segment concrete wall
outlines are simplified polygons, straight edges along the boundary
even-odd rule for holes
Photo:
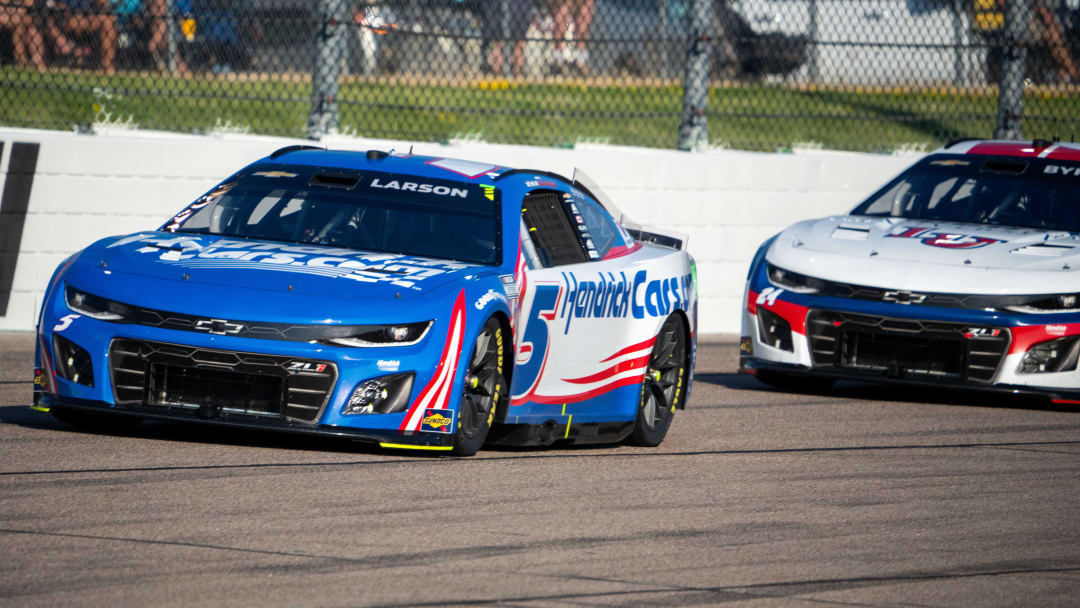
[[[698,261],[701,333],[737,333],[739,304],[748,263],[761,241],[798,219],[845,212],[867,193],[912,162],[914,156],[881,156],[815,151],[792,154],[768,154],[720,150],[695,153],[589,145],[567,150],[464,142],[447,145],[416,143],[416,154],[463,158],[508,166],[544,169],[571,176],[575,167],[585,170],[629,216],[640,222],[689,233],[689,249]],[[70,254],[104,236],[154,228],[232,171],[295,140],[249,136],[203,137],[133,131],[94,135],[0,128],[0,190],[5,198],[0,213],[0,310],[7,298],[6,314],[0,315],[0,331],[33,329],[45,286],[57,264]],[[322,144],[337,149],[408,149],[410,143],[352,139],[327,139]],[[14,248],[20,217],[19,201],[30,187],[20,245]],[[18,173],[17,167],[25,167],[33,149],[36,143],[36,164],[32,177]],[[10,279],[10,294],[3,293]]]

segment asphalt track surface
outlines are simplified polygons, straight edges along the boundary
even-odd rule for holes
[[[736,347],[730,343],[701,344],[694,395],[660,448],[486,449],[474,458],[458,459],[373,450],[352,443],[154,423],[128,434],[82,432],[29,409],[32,338],[27,334],[0,335],[0,605],[359,606],[507,605],[512,606],[1077,606],[1080,602],[1080,413],[974,394],[841,383],[829,394],[779,393],[735,373]]]

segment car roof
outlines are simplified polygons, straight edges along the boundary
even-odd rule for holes
[[[426,177],[470,183],[491,184],[498,180],[501,187],[513,185],[543,176],[543,179],[554,179],[562,182],[563,187],[573,186],[571,180],[561,175],[545,171],[515,169],[504,165],[445,157],[427,156],[379,150],[358,151],[340,150],[331,150],[309,146],[297,145],[280,149],[253,164],[277,163],[318,167],[333,169],[364,170]]]
[[[1043,158],[1055,160],[1080,161],[1080,144],[1069,142],[1053,142],[1046,140],[976,140],[964,140],[947,144],[937,152],[942,153],[1006,156],[1025,158]]]

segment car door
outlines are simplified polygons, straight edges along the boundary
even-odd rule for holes
[[[521,308],[515,332],[515,368],[511,393],[514,402],[565,403],[587,399],[610,375],[604,376],[611,366],[604,363],[622,348],[616,341],[620,319],[630,314],[630,297],[634,278],[625,271],[626,262],[619,254],[627,249],[627,239],[602,208],[579,193],[550,190],[533,190],[523,201],[523,248],[526,260],[525,279],[522,283]]]

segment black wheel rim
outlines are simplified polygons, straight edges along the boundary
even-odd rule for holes
[[[668,423],[683,392],[687,344],[685,335],[678,320],[673,317],[665,323],[656,339],[645,376],[642,397],[642,420],[650,430],[659,428]]]
[[[461,409],[459,415],[459,432],[466,438],[474,437],[490,424],[498,396],[501,390],[501,363],[499,350],[501,337],[498,327],[488,323],[477,338],[467,371]]]

